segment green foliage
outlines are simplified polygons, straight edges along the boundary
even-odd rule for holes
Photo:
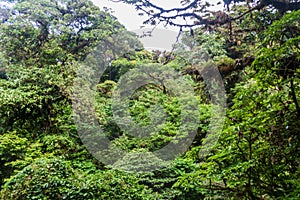
[[[79,148],[74,139],[66,135],[48,135],[44,137],[43,137],[41,142],[42,144],[42,148],[44,153],[52,153],[57,156],[65,156],[67,157]]]
[[[99,95],[103,95],[107,97],[111,97],[112,93],[113,90],[116,84],[114,81],[110,80],[107,80],[103,83],[101,83],[96,86],[97,87],[97,91],[101,94]]]
[[[142,184],[139,184],[139,179],[134,176],[133,174],[127,173],[122,172],[114,170],[109,170],[105,172],[99,172],[95,174],[86,177],[86,187],[83,187],[81,192],[90,199],[155,199],[152,193],[152,191]],[[88,196],[85,194],[91,194]]]
[[[145,197],[150,198],[150,191],[145,186],[139,185],[135,177],[118,171],[97,172],[87,175],[83,172],[72,168],[69,162],[57,158],[49,159],[42,158],[37,160],[32,164],[26,167],[9,179],[5,185],[1,195],[3,199],[82,199],[84,198],[89,199],[142,199]]]
[[[72,83],[75,73],[74,61],[79,60],[83,60],[85,57],[99,41],[99,37],[108,37],[121,26],[116,22],[107,14],[102,12],[88,1],[63,1],[59,2],[53,1],[41,1],[35,2],[25,1],[21,1],[13,4],[7,21],[1,23],[1,38],[2,48],[7,59],[7,67],[9,81],[1,82],[1,122],[0,126],[3,131],[18,129],[29,130],[35,134],[46,131],[75,133],[74,127],[71,121],[71,109],[69,103],[70,86]]]
[[[207,59],[218,59],[218,57],[226,55],[226,41],[224,37],[220,34],[216,32],[214,33],[209,33],[204,31],[200,29],[196,29],[194,33],[195,35],[191,36],[189,32],[184,32],[181,39],[181,43],[177,44],[176,47],[176,52],[180,58],[185,60],[189,62],[189,63],[193,62],[193,59],[203,59],[200,61],[198,61],[198,63],[202,62]],[[195,56],[198,55],[197,57]]]
[[[129,70],[134,68],[138,65],[137,64],[136,60],[128,60],[125,58],[120,58],[112,62],[111,66],[108,67],[103,75],[102,74],[101,81],[107,80],[111,80],[117,82],[121,76],[122,75],[129,71]]]
[[[24,150],[26,149],[28,140],[25,138],[20,137],[15,133],[17,132],[11,132],[0,135],[0,150],[1,160],[5,162],[7,162],[15,160],[21,157],[22,157]]]
[[[72,178],[75,172],[70,168],[68,164],[62,161],[57,159],[51,160],[44,159],[40,159],[31,165],[26,167],[14,176],[7,182],[2,191],[2,199],[56,199],[65,198],[72,190],[76,189],[76,183]]]
[[[11,132],[0,135],[0,155],[1,159],[0,164],[0,182],[2,186],[3,180],[3,179],[8,177],[8,176],[13,170],[11,166],[9,166],[9,163],[16,160],[24,157],[24,153],[27,147],[28,140],[26,138],[20,137],[15,133],[17,132]]]
[[[9,18],[6,22],[1,24],[1,42],[5,45],[2,47],[12,63],[21,63],[28,66],[35,64],[41,66],[55,64],[59,62],[64,63],[71,58],[78,60],[84,59],[87,54],[91,52],[91,48],[98,44],[100,38],[106,38],[111,35],[115,31],[121,28],[120,24],[106,13],[101,11],[89,1],[76,0],[76,1],[67,0],[59,1],[46,0],[30,1],[21,1],[14,4],[11,10]]]
[[[189,176],[198,170],[198,166],[192,160],[186,159],[178,158],[171,163],[168,167],[152,172],[141,174],[138,176],[141,183],[148,186],[150,188],[156,193],[158,199],[198,199],[204,198],[200,191],[196,187],[192,188],[193,187],[186,188],[181,182],[179,185],[179,179],[184,176]]]
[[[0,171],[1,199],[212,199],[299,199],[299,164],[300,83],[299,74],[300,10],[284,14],[266,9],[245,14],[243,20],[231,24],[230,28],[206,26],[205,30],[199,29],[184,32],[181,43],[177,45],[175,53],[144,50],[134,34],[128,31],[111,15],[101,11],[89,1],[53,0],[24,1],[18,0],[5,9],[1,3],[0,41],[1,45],[0,80]],[[92,102],[88,95],[91,85],[96,93],[94,111],[100,126],[111,143],[111,147],[126,152],[125,156],[112,165],[123,171],[108,168],[91,156],[78,137],[73,119],[80,116],[72,110],[71,95],[74,90],[88,97],[82,100]],[[210,120],[214,115],[210,97],[198,67],[213,63],[218,67],[223,78],[230,98],[223,131],[212,151],[204,157],[199,157],[199,152],[203,151],[202,143],[210,129]],[[167,161],[152,153],[170,144],[176,146],[175,152],[183,147],[177,144],[195,128],[197,134],[186,152],[169,163]],[[138,88],[118,105],[114,99],[122,85],[126,94],[137,80],[146,80],[148,76],[154,77],[158,84],[148,84]],[[173,75],[178,82],[182,81],[193,88],[195,92],[191,92],[181,85],[177,85],[168,78]],[[232,14],[242,14],[248,9],[245,5],[235,5]],[[82,77],[75,75],[79,68],[86,74],[78,88],[73,86]],[[107,66],[100,81],[91,79],[97,74]],[[126,110],[131,120],[117,113]],[[99,58],[88,56],[94,49]],[[128,173],[132,171],[147,170],[142,173]],[[83,108],[84,113],[91,115],[90,110]],[[131,74],[131,81],[123,78]],[[91,129],[91,124],[87,120],[86,126]],[[85,61],[89,68],[78,61]],[[213,19],[217,19],[217,13],[213,13]],[[153,172],[153,167],[162,167]],[[91,65],[100,60],[97,66]],[[197,106],[187,107],[190,103]],[[131,135],[135,131],[138,137]],[[152,72],[154,66],[158,71]]]
[[[215,197],[228,195],[237,199],[244,198],[252,199],[259,198],[284,198],[288,193],[290,198],[296,198],[296,193],[298,186],[294,184],[299,180],[296,176],[299,169],[299,124],[300,120],[297,107],[299,97],[299,79],[297,72],[299,65],[297,59],[300,50],[294,47],[299,44],[292,41],[297,41],[298,35],[294,35],[287,32],[283,34],[282,30],[286,30],[289,27],[299,27],[294,24],[299,23],[299,11],[284,16],[280,21],[273,23],[266,32],[267,36],[262,45],[269,44],[267,48],[261,47],[251,68],[246,69],[247,76],[242,83],[236,84],[234,91],[235,96],[233,100],[233,105],[228,112],[226,126],[215,150],[200,166],[200,170],[195,175],[194,179],[203,177],[210,182],[195,183],[195,185],[206,190],[207,196]],[[277,69],[282,67],[291,72],[284,74],[279,74]],[[187,176],[183,181],[190,180]],[[287,63],[293,63],[290,67]],[[293,33],[296,29],[291,30]]]
[[[263,66],[266,70],[270,70],[272,75],[281,78],[287,79],[295,77],[299,77],[299,53],[300,55],[299,44],[300,39],[299,32],[300,34],[299,23],[300,18],[299,15],[299,11],[293,12],[284,16],[281,20],[274,22],[266,32],[265,34],[265,38],[260,47],[259,57],[256,60],[254,64],[256,66]]]

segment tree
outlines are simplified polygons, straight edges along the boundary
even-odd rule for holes
[[[265,40],[258,45],[254,62],[243,71],[246,75],[237,83],[233,90],[233,104],[228,110],[227,118],[225,127],[218,143],[210,155],[199,164],[200,169],[196,172],[180,178],[177,186],[192,188],[197,187],[210,197],[232,197],[238,199],[258,199],[262,198],[297,199],[299,188],[299,160],[299,115],[298,111],[299,89],[299,42],[299,11],[295,11],[283,16],[281,20],[275,22],[264,32]]]
[[[1,81],[1,127],[2,131],[17,129],[36,131],[38,132],[46,130],[56,132],[64,131],[61,128],[65,131],[74,131],[71,113],[70,98],[70,87],[75,76],[76,70],[76,62],[83,61],[88,54],[101,42],[108,41],[111,36],[119,31],[125,31],[123,27],[110,15],[101,11],[89,1],[47,1],[41,0],[39,1],[13,1],[6,20],[1,23],[1,48],[3,53],[5,70],[9,80],[7,81]]]
[[[10,177],[17,171],[28,165],[44,153],[45,157],[58,154],[63,155],[68,159],[78,153],[84,158],[88,157],[86,152],[81,154],[78,145],[80,144],[72,116],[71,97],[71,89],[79,62],[84,60],[98,45],[112,44],[112,37],[116,37],[120,32],[124,37],[118,49],[122,50],[122,42],[128,44],[123,46],[128,51],[141,46],[132,34],[127,32],[121,24],[110,14],[103,12],[89,1],[78,0],[74,1],[58,1],[46,0],[30,1],[1,1],[1,5],[6,5],[2,20],[0,24],[1,59],[0,100],[0,135],[3,140],[0,147],[1,157],[1,186],[4,179]],[[65,156],[66,152],[70,152],[72,156]],[[36,152],[32,152],[35,147]]]
[[[134,5],[137,10],[141,12],[141,15],[145,14],[149,18],[143,23],[147,24],[149,23],[153,25],[160,23],[165,23],[172,26],[185,27],[189,28],[198,26],[207,25],[221,25],[235,21],[240,19],[249,13],[268,7],[274,8],[280,12],[280,13],[284,13],[288,11],[299,10],[300,8],[300,1],[284,0],[250,0],[252,1],[244,0],[223,0],[224,6],[226,6],[228,10],[236,5],[236,3],[245,5],[249,6],[247,10],[245,10],[241,13],[233,15],[229,13],[221,12],[213,12],[208,10],[215,4],[206,1],[194,0],[187,0],[181,1],[182,6],[180,7],[169,9],[165,9],[154,3],[149,0],[144,0],[140,1],[134,0],[117,0],[114,2],[121,2]],[[179,20],[184,20],[184,23],[177,21]],[[218,2],[219,5],[222,2]]]
[[[88,1],[78,0],[10,0],[0,5],[0,40],[2,44],[0,57],[0,170],[1,198],[6,199],[166,199],[299,199],[299,162],[300,84],[299,73],[300,37],[298,1],[265,0],[261,1],[224,1],[227,11],[209,11],[212,5],[201,1],[183,1],[184,7],[164,10],[146,0],[138,1],[121,0],[137,6],[139,10],[149,14],[149,23],[168,23],[182,28],[180,41],[173,52],[145,51],[134,34],[128,32],[109,14],[102,12]],[[199,64],[211,67],[213,62],[218,68],[225,83],[229,98],[224,128],[218,141],[205,156],[199,157],[205,137],[211,127],[211,118],[215,115],[209,94],[204,92],[206,85],[197,66]],[[115,161],[113,166],[126,171],[151,171],[133,174],[112,169],[91,157]],[[73,110],[71,102],[74,96],[82,99],[72,105],[79,106],[96,100],[90,108],[82,107]],[[110,144],[106,149],[97,149],[98,142],[105,137]],[[88,127],[80,142],[76,131]],[[104,131],[100,138],[94,128],[96,123]],[[152,82],[136,89],[136,83],[143,83],[150,78]],[[74,120],[82,119],[82,126],[75,127]],[[94,145],[95,149],[87,149],[82,143]],[[180,24],[180,18],[186,18],[188,24]],[[168,163],[169,155],[176,157],[174,161]],[[167,146],[171,152],[159,151]],[[192,131],[194,137],[186,137]],[[92,91],[95,99],[89,98]],[[101,73],[101,79],[94,78]],[[155,171],[155,167],[164,167]]]
[[[196,172],[182,175],[172,187],[188,191],[195,188],[207,197],[218,198],[254,199],[265,198],[287,198],[294,199],[298,198],[299,184],[299,149],[299,53],[299,1],[274,1],[250,1],[247,6],[246,1],[223,1],[228,7],[228,11],[220,12],[203,11],[210,6],[199,1],[183,1],[187,4],[181,7],[167,10],[153,4],[149,1],[121,1],[135,5],[137,9],[149,16],[145,23],[157,24],[162,23],[182,28],[194,28],[192,30],[185,32],[182,38],[182,44],[188,51],[180,50],[179,57],[188,58],[191,54],[202,50],[208,51],[217,64],[223,75],[230,76],[238,71],[238,75],[231,81],[228,92],[231,97],[225,129],[217,145],[210,155],[202,159]],[[212,50],[214,42],[213,37],[218,36],[225,39],[223,46]],[[193,76],[195,81],[202,82],[201,78],[197,79],[198,72],[192,68],[186,68],[186,72]],[[200,147],[194,146],[186,155],[192,155]],[[193,19],[183,24],[178,23],[180,18]],[[220,57],[215,56],[218,50],[223,50]],[[188,59],[183,59],[187,65],[192,66]],[[205,36],[206,40],[200,41]]]

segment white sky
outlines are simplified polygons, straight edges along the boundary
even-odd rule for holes
[[[140,27],[143,26],[143,21],[148,18],[138,15],[139,11],[136,11],[133,5],[130,5],[122,3],[118,3],[112,2],[108,0],[92,0],[93,3],[98,6],[103,10],[103,7],[111,8],[115,17],[117,17],[118,21],[126,27],[130,31],[136,32],[136,33],[140,34],[143,32]],[[153,37],[145,37],[141,39],[142,43],[143,43],[145,48],[150,50],[151,49],[161,49],[172,50],[172,44],[176,42],[176,38],[179,30],[178,28],[170,27],[165,27],[159,26],[153,33]],[[164,8],[172,8],[180,6],[180,0],[151,0],[151,2],[156,4]],[[221,0],[213,0],[209,1],[213,4]],[[222,9],[224,5],[217,6]],[[147,30],[152,26],[146,26]]]
[[[144,18],[145,19],[147,18],[138,15],[138,11],[136,11],[133,5],[130,5],[122,3],[117,3],[107,0],[92,0],[93,3],[101,8],[106,7],[110,8],[114,11],[113,15],[116,16],[121,23],[126,26],[127,29],[132,30],[139,29],[142,24]],[[155,3],[166,8],[170,8],[175,7],[181,5],[179,4],[180,0],[152,0],[151,2]]]

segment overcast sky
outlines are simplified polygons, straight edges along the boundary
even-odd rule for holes
[[[103,7],[111,8],[115,17],[117,17],[118,21],[124,25],[130,31],[136,32],[136,33],[140,34],[143,32],[140,27],[143,25],[143,22],[146,18],[138,15],[138,11],[135,10],[134,6],[122,3],[117,3],[107,0],[92,0],[93,3],[103,9]],[[179,30],[178,28],[170,27],[158,27],[153,33],[153,37],[145,37],[141,39],[146,49],[163,49],[172,50],[172,44],[176,42],[176,38]],[[150,1],[164,8],[172,8],[180,6],[180,0],[152,0]],[[211,3],[220,1],[218,0],[210,0]],[[148,26],[146,30],[150,30],[151,27]]]
[[[124,25],[130,30],[132,30],[139,29],[142,24],[144,17],[138,15],[138,11],[136,11],[133,5],[130,5],[122,3],[117,3],[107,0],[92,0],[93,3],[101,8],[106,7],[111,8],[114,12],[114,16],[116,16],[120,22]],[[181,5],[178,3],[182,0],[152,0],[150,1],[166,8],[170,8]]]

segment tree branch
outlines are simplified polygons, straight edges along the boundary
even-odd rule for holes
[[[133,5],[139,10],[143,12],[149,16],[149,19],[144,22],[159,20],[161,22],[165,22],[171,26],[186,27],[190,28],[192,27],[204,25],[223,25],[231,21],[238,20],[242,18],[247,14],[255,10],[259,10],[267,6],[272,6],[278,10],[282,13],[287,11],[300,10],[300,1],[288,2],[290,1],[272,0],[260,0],[252,9],[249,5],[249,10],[245,11],[241,15],[234,17],[229,17],[229,15],[223,12],[218,11],[228,16],[222,19],[212,19],[207,15],[207,11],[205,9],[209,6],[199,0],[194,0],[190,2],[186,6],[178,7],[170,9],[165,9],[155,4],[150,2],[150,0],[143,0],[139,1],[131,0],[110,0],[116,2],[122,2]],[[180,19],[184,19],[187,18],[194,19],[197,21],[190,23],[183,24],[185,23],[174,22],[175,20]],[[205,13],[201,13],[203,10]],[[224,1],[225,5],[227,3]],[[202,14],[205,16],[200,16]],[[246,0],[244,1],[246,4]]]

